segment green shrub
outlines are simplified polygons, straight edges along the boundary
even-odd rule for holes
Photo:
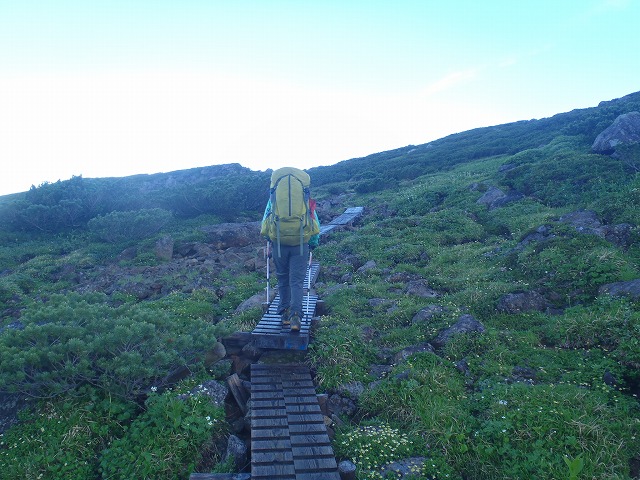
[[[149,237],[157,233],[171,221],[173,216],[169,211],[158,208],[152,209],[144,209],[135,211],[113,212],[92,218],[88,223],[88,228],[91,233],[101,240],[110,243],[114,243],[129,242],[139,240]]]
[[[223,409],[215,406],[207,399],[200,396],[189,396],[184,399],[179,399],[175,392],[167,392],[161,395],[152,394],[147,401],[145,412],[135,419],[124,436],[113,441],[103,453],[100,463],[100,468],[103,478],[118,480],[140,479],[175,480],[187,478],[201,459],[201,455],[226,433]]]
[[[134,404],[121,402],[113,398],[100,398],[94,390],[84,400],[71,398],[63,401],[49,401],[40,403],[35,410],[25,410],[20,415],[20,422],[0,436],[0,468],[2,478],[12,479],[43,478],[54,480],[85,480],[99,478],[98,460],[100,453],[108,444],[111,438],[122,435],[135,409]]]
[[[150,302],[143,304],[124,304],[114,307],[108,304],[106,295],[97,293],[82,295],[74,294],[52,295],[46,304],[35,305],[26,310],[21,319],[25,330],[9,330],[0,336],[0,388],[33,395],[59,395],[89,383],[117,395],[132,398],[159,378],[179,366],[199,363],[198,357],[216,341],[211,323],[201,318],[195,318],[187,312],[181,313],[164,309]]]
[[[629,461],[640,447],[640,421],[638,417],[638,404],[622,396],[612,403],[608,392],[591,391],[575,385],[529,385],[517,383],[512,385],[499,385],[475,394],[472,399],[475,409],[479,412],[478,423],[471,438],[472,442],[471,448],[476,455],[468,458],[473,461],[464,469],[470,473],[469,478],[530,478],[535,479],[568,478],[564,457],[575,458],[581,455],[584,460],[584,478],[615,479],[629,478]]]
[[[528,248],[507,260],[507,265],[515,273],[517,278],[531,283],[531,287],[544,289],[544,291],[563,296],[565,305],[570,302],[579,303],[593,300],[597,294],[599,287],[607,283],[632,279],[638,276],[637,266],[621,251],[602,239],[594,235],[582,235],[574,238],[559,238]]]
[[[401,364],[384,380],[373,389],[366,392],[361,398],[361,408],[370,415],[377,416],[389,422],[400,422],[404,427],[423,434],[428,444],[448,449],[454,454],[464,454],[467,450],[467,437],[472,427],[472,419],[463,377],[450,364],[446,365],[444,361],[432,353],[420,353],[411,357],[406,364]],[[397,379],[397,373],[405,373]]]
[[[328,389],[335,388],[347,382],[356,381],[365,382],[368,378],[368,370],[370,365],[375,357],[375,345],[367,344],[362,338],[362,331],[358,325],[337,323],[335,319],[323,316],[323,324],[333,324],[332,328],[323,328],[317,332],[313,342],[309,348],[309,355],[311,362],[317,367],[316,381],[322,389]]]
[[[394,461],[399,460],[424,451],[423,443],[419,437],[409,435],[384,423],[378,424],[372,423],[353,429],[339,430],[333,443],[336,456],[350,460],[357,465],[357,476],[358,480],[371,479],[383,479],[379,471],[382,466]],[[414,475],[419,475],[421,471],[415,471]]]

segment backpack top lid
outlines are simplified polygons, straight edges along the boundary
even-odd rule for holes
[[[274,188],[278,180],[284,176],[292,175],[299,179],[304,187],[310,187],[310,176],[305,172],[297,168],[293,167],[284,167],[273,171],[271,177],[271,183],[270,188]]]

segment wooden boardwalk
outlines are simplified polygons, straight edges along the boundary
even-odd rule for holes
[[[303,365],[253,364],[251,368],[251,478],[267,480],[340,480],[337,465],[317,398],[313,382],[308,369]]]
[[[364,209],[363,207],[351,207],[346,209],[344,213],[337,217],[327,224],[321,226],[321,235],[325,234],[338,227],[347,225],[352,222],[363,213]]]
[[[251,480],[341,480],[339,471],[311,375],[307,367],[299,364],[275,364],[253,363],[250,370],[251,462],[251,474],[191,474],[190,480],[239,480],[249,476]],[[279,296],[274,299],[251,334],[252,341],[257,347],[290,350],[306,350],[310,341],[311,321],[314,316],[318,299],[312,288],[317,278],[320,265],[314,261],[307,269],[303,302],[304,315],[299,333],[291,333],[289,326],[284,327],[277,313]],[[320,229],[322,234],[346,225],[362,214],[363,207],[347,208],[344,213]],[[235,396],[242,397],[241,379],[234,373],[229,383]],[[243,413],[248,413],[246,398],[240,398],[239,403],[244,405]]]
[[[311,320],[314,315],[318,297],[305,289],[305,294],[303,298],[303,308],[304,318],[302,319],[300,332],[296,333],[292,333],[289,326],[283,326],[279,315],[277,315],[277,310],[279,302],[279,296],[276,297],[262,317],[260,321],[252,332],[253,343],[258,347],[263,348],[272,348],[290,350],[306,350],[309,343],[311,324]],[[314,262],[307,269],[304,286],[313,286],[318,275],[319,271],[319,263]]]

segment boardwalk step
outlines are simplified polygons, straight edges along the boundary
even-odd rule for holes
[[[252,401],[251,442],[252,457],[251,464],[251,478],[279,480],[296,479],[307,479],[339,480],[337,465],[317,398],[309,370],[303,365],[277,365],[253,364],[251,370],[251,397]]]

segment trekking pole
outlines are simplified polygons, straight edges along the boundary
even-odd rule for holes
[[[270,301],[270,257],[269,242],[268,240],[265,248],[266,270],[266,304],[268,307],[268,305]]]
[[[311,319],[311,318],[310,311],[311,313],[310,304],[310,295],[311,277],[312,255],[312,250],[310,250],[309,253],[308,277],[307,296],[307,312],[306,312],[309,319]]]

